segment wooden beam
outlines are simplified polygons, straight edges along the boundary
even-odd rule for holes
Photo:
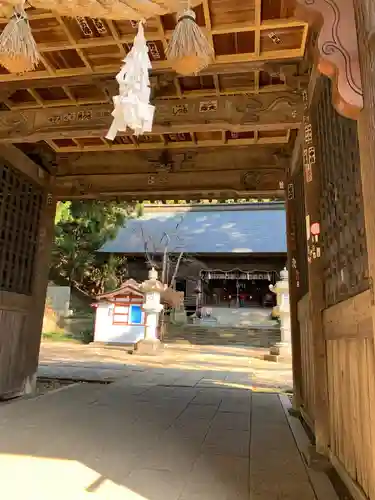
[[[191,135],[195,138],[191,141],[171,142],[166,141],[166,135],[161,134],[157,134],[157,137],[164,139],[159,142],[135,142],[134,136],[129,136],[133,144],[110,144],[101,138],[99,143],[96,145],[79,144],[79,139],[73,139],[75,144],[70,146],[58,146],[52,139],[47,142],[53,150],[58,153],[94,152],[103,151],[136,151],[159,150],[179,150],[191,147],[195,149],[202,148],[218,147],[237,148],[243,146],[274,145],[287,145],[289,142],[289,131],[288,129],[283,137],[278,135],[267,137],[257,138],[258,130],[248,129],[254,133],[254,138],[234,139],[227,141],[225,138],[226,131],[217,131],[222,134],[220,139],[206,140],[197,140],[195,134],[191,131]],[[223,141],[223,134],[225,140]]]
[[[57,176],[84,175],[104,175],[111,174],[115,175],[130,174],[152,174],[185,171],[183,172],[203,173],[210,178],[216,173],[234,170],[246,172],[255,169],[279,169],[282,174],[285,170],[287,158],[281,160],[278,156],[283,149],[279,146],[263,146],[228,148],[209,147],[204,149],[195,149],[193,145],[183,150],[169,150],[167,166],[161,164],[160,151],[130,151],[125,153],[117,151],[106,151],[78,153],[58,154],[55,160]]]
[[[49,174],[40,166],[35,163],[25,154],[19,149],[17,147],[10,144],[0,144],[0,157],[13,166],[13,167],[21,172],[38,184],[43,186],[47,184],[49,180]]]
[[[25,295],[11,292],[9,292],[2,290],[4,291],[0,291],[0,310],[10,310],[14,311],[27,312],[30,306],[31,299],[30,296]]]
[[[323,315],[325,338],[328,340],[332,340],[345,339],[343,340],[372,338],[373,334],[372,314],[371,309],[372,298],[370,289],[352,297],[329,308],[324,310]]]
[[[86,74],[66,76],[45,76],[41,78],[35,78],[29,74],[24,74],[23,79],[14,81],[0,80],[0,92],[7,92],[12,93],[21,89],[27,89],[69,86],[92,85],[99,85],[114,80],[116,74],[113,70],[107,71],[97,72],[93,74]],[[285,67],[291,66],[296,68],[301,59],[286,61],[281,59],[270,62],[265,61],[259,62],[225,63],[215,63],[199,72],[200,75],[204,75],[244,73],[258,70],[262,70],[275,72],[280,66]],[[177,75],[171,71],[159,70],[152,70],[150,75],[154,75],[162,73],[167,76],[170,75],[171,79]]]
[[[265,199],[284,200],[284,191],[280,190],[262,191],[245,191],[228,189],[214,190],[200,189],[196,190],[182,189],[172,190],[164,189],[160,189],[149,191],[140,190],[134,191],[105,191],[103,190],[98,193],[80,193],[69,195],[69,200],[78,199],[112,200],[133,201],[139,201],[148,200],[153,201],[162,200],[177,200],[186,199],[191,200],[214,199],[231,199],[238,200],[246,198],[258,199],[259,200]],[[56,199],[61,201],[66,200],[66,195],[57,191],[56,195]]]
[[[254,51],[257,56],[260,56],[261,50],[261,39],[260,26],[262,21],[261,17],[262,9],[262,0],[255,0],[255,22],[256,30],[254,34],[255,44],[255,46]]]
[[[142,196],[148,199],[150,195],[160,192],[168,193],[173,192],[185,193],[194,192],[208,193],[213,192],[230,192],[241,193],[241,196],[248,197],[255,192],[280,192],[280,184],[284,179],[284,172],[280,169],[265,169],[255,171],[231,170],[221,172],[220,176],[209,175],[205,172],[192,171],[188,172],[183,171],[166,173],[162,172],[150,174],[139,173],[123,174],[82,175],[60,176],[56,178],[55,193],[59,199],[67,199],[85,197],[97,197],[103,195],[122,196],[132,196],[136,193],[142,193]]]
[[[256,199],[260,201],[264,199],[270,199],[280,201],[284,201],[284,191],[280,190],[274,191],[240,191],[228,189],[222,190],[180,190],[164,190],[160,189],[147,192],[143,190],[135,191],[125,191],[111,192],[102,191],[93,195],[91,193],[87,194],[78,194],[70,195],[70,200],[77,199],[84,199],[134,201],[159,201],[180,200],[227,199],[240,200],[246,198]],[[66,196],[57,194],[57,199],[61,201],[66,200]]]
[[[273,94],[263,94],[255,96],[222,96],[209,99],[205,98],[196,98],[181,102],[160,100],[154,101],[156,108],[153,133],[195,132],[211,130],[216,131],[224,130],[239,131],[252,126],[259,130],[283,130],[297,127],[301,124],[302,108],[301,94],[289,92],[281,92]],[[34,142],[44,139],[83,137],[103,137],[107,132],[112,120],[111,113],[113,109],[113,105],[103,104],[101,105],[9,111],[0,112],[0,142]]]

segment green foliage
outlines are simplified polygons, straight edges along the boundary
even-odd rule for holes
[[[76,335],[62,331],[63,332],[42,332],[42,338],[44,341],[65,342],[87,344],[93,342],[94,338],[93,329],[88,328],[81,331]]]
[[[107,241],[116,237],[119,229],[124,225],[126,221],[134,212],[134,206],[124,203],[96,201],[82,201],[60,202],[57,208],[55,222],[55,243],[52,255],[51,278],[58,281],[66,281],[88,294],[93,296],[115,288],[121,284],[125,277],[126,269],[126,261],[124,257],[98,254],[97,250]]]
[[[58,332],[53,331],[55,332],[43,332],[42,335],[42,339],[44,340],[48,340],[58,342],[74,342],[78,343],[80,341],[76,339],[73,336],[62,331]]]
[[[86,344],[93,342],[94,338],[93,330],[91,329],[86,329],[82,331],[81,331],[78,339],[81,343]]]
[[[232,204],[255,203],[266,203],[271,202],[276,200],[270,198],[268,199],[249,198],[249,199],[242,198],[240,199],[210,199],[188,200],[164,200],[166,201],[158,200],[153,201],[148,200],[144,200],[144,205],[186,205],[215,204]]]

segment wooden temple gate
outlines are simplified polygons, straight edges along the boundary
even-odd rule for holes
[[[368,494],[372,467],[372,445],[370,429],[375,400],[368,397],[374,389],[374,348],[371,312],[372,291],[369,283],[367,246],[364,225],[363,201],[357,123],[338,114],[332,104],[332,84],[326,76],[319,76],[316,82],[308,111],[310,124],[296,159],[295,168],[290,171],[288,209],[292,292],[294,296],[294,334],[297,339],[294,352],[295,375],[298,381],[295,404],[316,436],[317,450],[324,454],[328,452],[331,459],[338,467],[343,466],[353,479],[359,483]],[[320,339],[316,336],[317,329],[324,334]]]
[[[374,258],[374,183],[374,109],[374,53],[370,43],[368,9],[364,2],[358,1],[349,7],[338,2],[306,2],[300,2],[315,11],[309,15],[319,14],[318,21],[325,20],[320,32],[318,61],[304,97],[304,120],[299,141],[296,145],[288,175],[287,205],[290,282],[292,293],[294,375],[296,384],[295,405],[315,435],[316,451],[328,457],[345,482],[355,499],[375,498],[375,401],[374,296],[373,286]],[[348,43],[341,45],[345,28]],[[350,46],[350,39],[355,41],[358,46]]]
[[[274,2],[255,0],[244,14],[242,2],[231,0],[230,13],[225,2],[203,0],[196,13],[199,23],[205,26],[215,49],[215,62],[198,77],[185,78],[169,73],[164,51],[171,30],[171,20],[157,19],[147,34],[154,59],[153,89],[156,112],[153,134],[138,138],[123,133],[112,145],[102,139],[110,123],[110,97],[114,94],[113,75],[120,61],[113,61],[115,47],[121,60],[134,33],[125,24],[102,23],[99,34],[89,19],[82,37],[70,21],[37,10],[29,15],[42,53],[43,66],[30,75],[0,75],[0,175],[0,397],[18,394],[31,389],[36,373],[56,199],[110,198],[139,199],[272,197],[286,199],[293,344],[294,404],[314,433],[317,453],[329,458],[357,499],[375,500],[375,302],[373,283],[375,273],[375,53],[373,35],[375,20],[371,0],[297,0],[281,0]],[[56,40],[50,45],[45,37],[50,26]],[[49,25],[45,29],[40,23],[47,18]],[[252,22],[240,20],[252,15]]]

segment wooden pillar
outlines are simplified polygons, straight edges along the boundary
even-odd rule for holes
[[[360,150],[362,189],[367,246],[370,283],[373,289],[375,277],[375,199],[374,195],[375,177],[375,144],[374,140],[375,130],[375,49],[370,42],[370,34],[375,26],[375,18],[372,23],[367,8],[370,6],[371,0],[355,0],[354,3],[358,37],[359,53],[362,81],[364,107],[359,116],[358,123],[358,135]],[[373,318],[374,338],[375,336],[375,301],[373,296]]]
[[[361,71],[364,106],[359,116],[358,123],[358,135],[360,151],[360,158],[363,202],[368,260],[369,277],[371,290],[371,305],[372,329],[374,342],[372,351],[373,355],[369,354],[367,361],[369,372],[368,380],[365,389],[371,414],[375,412],[375,384],[374,380],[375,352],[375,294],[374,290],[375,272],[375,200],[374,192],[375,180],[375,58],[374,30],[375,26],[375,16],[371,16],[370,8],[373,0],[354,0],[355,15],[358,37],[359,58]],[[369,476],[369,488],[371,500],[375,499],[375,451],[374,447],[375,433],[375,422],[373,418],[369,423],[369,433],[367,437],[370,443],[371,454],[369,458],[370,469]]]
[[[303,157],[304,181],[304,194],[308,251],[308,272],[311,328],[313,333],[313,347],[315,371],[315,406],[314,410],[315,424],[316,451],[323,455],[328,455],[330,439],[329,422],[329,409],[327,379],[327,362],[326,345],[323,328],[322,314],[324,307],[323,272],[321,256],[320,235],[320,198],[321,194],[320,175],[319,171],[322,166],[316,164],[315,157],[315,149],[313,139],[313,130],[310,118],[310,107],[314,106],[314,100],[320,97],[315,93],[320,90],[315,87],[314,98],[310,99],[308,91],[304,91],[304,134]]]
[[[27,345],[26,371],[27,375],[27,381],[31,385],[24,390],[33,390],[35,385],[38,362],[45,305],[49,274],[52,249],[54,234],[54,226],[56,207],[56,201],[51,192],[53,188],[51,182],[46,187],[44,195],[44,202],[41,213],[39,232],[39,237],[38,248],[35,260],[35,265],[32,292],[32,304],[28,320],[26,325],[27,333],[26,339]]]
[[[291,327],[292,343],[292,355],[293,377],[294,387],[293,406],[296,411],[301,407],[302,401],[302,377],[301,338],[298,317],[298,292],[297,288],[298,278],[296,274],[298,271],[296,266],[297,260],[297,250],[295,214],[296,206],[295,192],[293,179],[290,176],[287,181],[286,217],[287,223],[287,241],[288,261],[290,300]]]

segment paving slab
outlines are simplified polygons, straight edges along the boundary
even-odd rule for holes
[[[227,349],[226,358],[231,358],[232,366],[221,367],[212,353],[209,367],[202,370],[192,367],[198,357],[179,353],[180,369],[170,357],[167,362],[141,361],[112,371],[118,373],[112,384],[79,383],[32,399],[15,401],[0,405],[0,498],[22,498],[33,500],[102,498],[110,500],[316,500],[306,469],[294,440],[278,394],[257,393],[243,386],[222,384],[230,377],[232,382],[237,368],[242,368],[243,358],[239,356],[239,367]],[[65,351],[65,361],[73,364],[74,372],[90,370],[100,376],[100,361],[91,359],[86,367],[80,366],[77,359],[69,361]],[[216,378],[217,384],[206,384],[207,380]],[[183,385],[185,375],[191,385]],[[249,367],[248,378],[253,375]]]

